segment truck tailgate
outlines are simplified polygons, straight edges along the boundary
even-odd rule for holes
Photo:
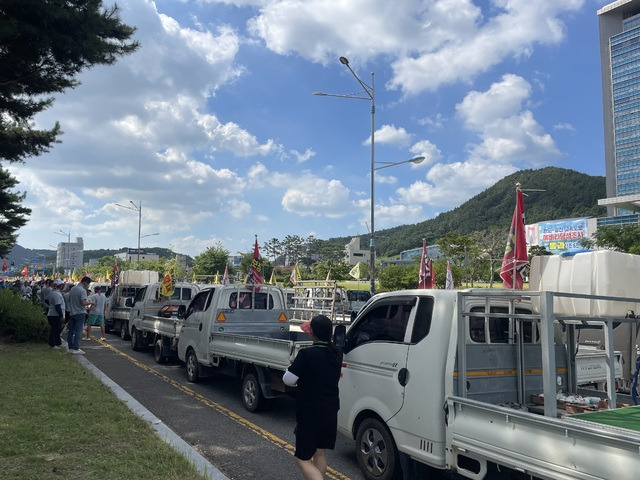
[[[214,355],[272,368],[282,371],[286,370],[301,349],[312,345],[311,341],[294,341],[282,339],[259,337],[236,334],[215,333],[210,335],[210,353]]]

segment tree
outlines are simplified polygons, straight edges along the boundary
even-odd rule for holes
[[[30,209],[21,206],[20,203],[25,198],[26,194],[13,192],[12,189],[19,183],[16,179],[10,175],[8,171],[0,167],[0,257],[5,257],[10,251],[17,241],[17,235],[15,232],[27,222],[27,216],[31,213]]]
[[[501,265],[505,249],[508,233],[505,229],[497,227],[491,227],[483,231],[473,233],[472,237],[488,261],[489,271],[489,287],[492,287],[496,271]]]
[[[111,65],[120,57],[134,52],[139,46],[138,42],[130,40],[136,28],[121,23],[117,4],[103,10],[101,0],[4,0],[0,9],[0,131],[0,159],[12,162],[22,162],[25,158],[46,152],[62,132],[58,122],[49,130],[37,130],[33,121],[34,116],[52,105],[53,98],[45,96],[76,87],[80,83],[75,77],[83,70],[97,64]]]
[[[53,98],[48,96],[78,86],[77,75],[83,70],[97,64],[111,65],[120,57],[134,52],[139,46],[138,42],[130,40],[135,31],[134,27],[121,23],[117,5],[102,9],[102,0],[3,0],[0,9],[0,161],[23,162],[27,157],[36,156],[48,151],[53,143],[59,142],[58,137],[62,132],[58,122],[49,130],[36,128],[33,118],[53,104]],[[10,199],[12,207],[6,209],[4,201],[0,217],[0,252],[3,256],[15,245],[17,238],[14,232],[26,223],[31,210],[19,206],[26,194],[11,194],[9,189],[15,187],[15,180],[3,172],[0,195]]]
[[[601,226],[595,234],[593,241],[587,246],[591,247],[595,246],[618,251],[635,254],[640,254],[640,225],[634,224],[621,226]]]
[[[229,253],[219,241],[214,246],[210,247],[201,254],[195,257],[193,271],[194,275],[214,275],[218,273],[222,275],[228,262]]]
[[[273,258],[273,264],[276,265],[278,259],[282,254],[282,245],[278,238],[274,238],[263,244],[263,249],[265,256]]]

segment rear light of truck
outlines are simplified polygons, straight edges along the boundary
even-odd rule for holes
[[[278,322],[287,322],[288,320],[286,315],[283,311],[279,316],[278,318]]]

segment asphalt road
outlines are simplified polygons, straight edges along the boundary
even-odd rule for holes
[[[293,432],[295,425],[294,400],[285,396],[271,401],[268,410],[255,414],[246,411],[242,405],[240,380],[221,375],[195,384],[187,382],[184,365],[178,362],[162,365],[156,364],[151,349],[137,353],[131,349],[129,343],[112,334],[107,334],[107,341],[83,341],[81,348],[86,352],[85,357],[199,452],[228,477],[233,480],[249,479],[276,480],[301,478],[294,461],[293,455],[295,440]],[[343,480],[359,480],[363,478],[358,468],[354,453],[354,442],[338,434],[336,449],[329,453],[329,478]],[[107,416],[111,412],[101,412]]]

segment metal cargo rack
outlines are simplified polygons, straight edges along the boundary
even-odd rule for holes
[[[544,398],[556,399],[556,359],[554,347],[554,324],[560,324],[566,333],[566,344],[567,352],[577,352],[577,338],[576,331],[582,328],[602,328],[607,362],[607,377],[609,385],[615,385],[615,364],[613,340],[614,323],[640,323],[640,319],[615,316],[591,316],[555,315],[556,302],[566,298],[579,300],[617,302],[640,305],[640,298],[633,298],[544,291],[500,290],[473,289],[458,292],[458,323],[457,350],[458,372],[457,382],[458,396],[468,398],[467,384],[466,323],[465,319],[471,316],[478,317],[510,318],[516,322],[516,331],[523,331],[522,324],[526,322],[538,323],[542,353],[542,373]],[[518,403],[525,404],[525,373],[523,353],[523,335],[517,335],[516,341],[517,351]],[[568,386],[575,392],[577,388],[575,355],[568,355]],[[489,304],[496,299],[509,304],[509,313],[490,312]],[[548,417],[557,417],[558,413],[557,402],[544,402],[544,415]],[[518,304],[530,300],[532,305],[538,305],[531,314],[515,313]],[[617,394],[614,388],[609,388],[607,393],[608,409],[615,409],[617,404]],[[485,302],[485,312],[471,311],[468,306],[472,298],[477,303],[479,299]]]

